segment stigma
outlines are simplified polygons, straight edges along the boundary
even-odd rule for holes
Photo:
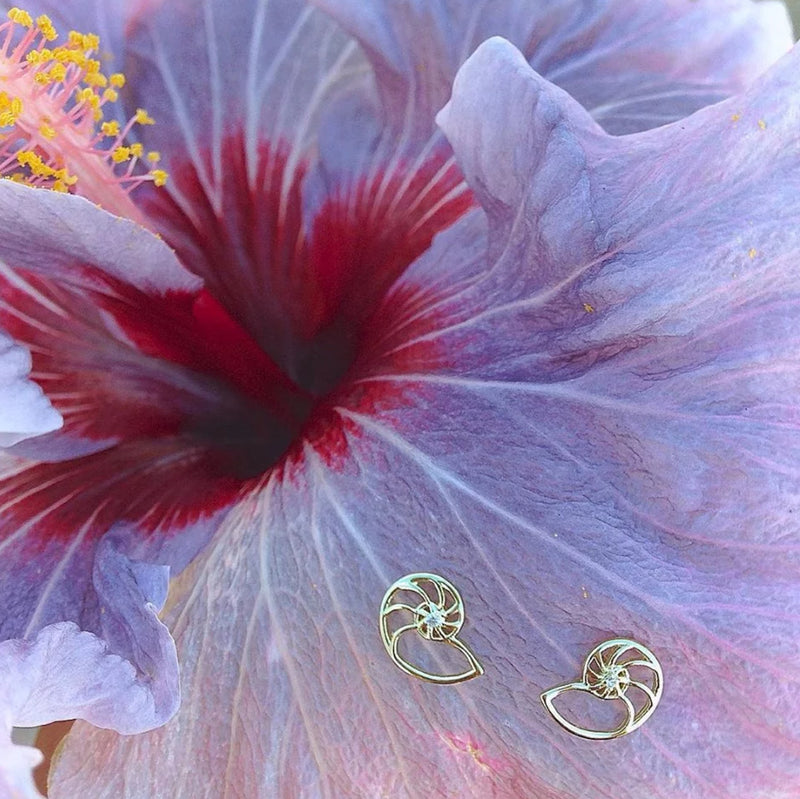
[[[70,31],[65,42],[57,43],[59,35],[49,17],[43,15],[33,18],[28,12],[15,7],[8,12],[6,21],[0,23],[0,177],[32,186],[82,195],[109,211],[140,221],[141,214],[128,197],[131,190],[145,182],[163,186],[168,174],[158,167],[158,152],[145,152],[142,143],[127,141],[135,127],[154,124],[154,119],[141,108],[124,124],[106,112],[113,107],[126,80],[122,73],[104,74],[96,57],[101,43],[97,35]]]

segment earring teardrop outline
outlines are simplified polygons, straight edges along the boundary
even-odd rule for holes
[[[393,583],[385,592],[380,608],[380,635],[387,653],[394,664],[405,673],[431,683],[445,685],[453,685],[484,674],[484,669],[468,647],[457,637],[465,619],[464,603],[460,593],[452,583],[439,575],[426,572],[407,574]],[[470,667],[464,671],[454,674],[436,674],[420,669],[403,658],[397,650],[401,635],[413,629],[425,640],[445,643],[461,652]],[[388,624],[389,615],[397,611],[411,612],[416,620],[412,623],[404,625],[390,633]],[[424,601],[416,607],[403,603],[388,604],[392,596],[399,591],[408,591],[418,594]],[[427,624],[426,620],[430,614],[421,616],[424,605],[432,610],[438,608],[442,620],[436,625]],[[418,585],[419,581],[428,582],[436,588],[436,602]],[[451,606],[445,606],[445,594],[449,592],[455,601]],[[455,614],[455,621],[446,621]]]
[[[654,653],[643,645],[631,639],[615,638],[599,643],[585,659],[582,680],[564,684],[544,691],[539,697],[554,720],[570,733],[589,740],[609,740],[621,737],[638,729],[652,716],[660,701],[663,690],[663,670]],[[554,701],[558,696],[572,690],[583,691],[603,700],[621,700],[626,708],[626,718],[613,730],[592,730],[572,723],[555,708]],[[597,685],[593,686],[590,675],[601,681],[603,676],[592,671],[591,664],[596,657],[602,666],[620,670],[616,675],[619,681],[620,672],[624,671],[626,676],[624,684],[611,690],[604,696]],[[651,669],[654,675],[652,688],[639,681],[631,680],[627,674],[627,666],[639,666]],[[624,693],[630,685],[644,693],[648,701],[638,712],[632,702]],[[638,650],[644,657],[618,664],[619,656],[632,649]],[[607,664],[601,659],[605,649],[618,647]]]

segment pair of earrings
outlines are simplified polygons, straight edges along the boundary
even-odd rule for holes
[[[660,701],[663,684],[663,673],[657,658],[648,648],[630,639],[616,638],[604,642],[595,647],[585,659],[582,679],[550,688],[541,694],[541,700],[552,717],[566,730],[583,738],[598,740],[617,738],[634,731],[647,721]],[[455,684],[483,674],[484,670],[471,651],[458,637],[465,618],[464,603],[458,590],[447,580],[432,573],[416,573],[405,576],[391,585],[384,596],[380,612],[380,632],[387,653],[396,666],[408,674],[436,684]],[[555,706],[556,697],[571,691],[585,692],[602,700],[619,700],[625,708],[625,718],[611,730],[599,730],[585,727],[568,720]],[[445,643],[455,649],[465,660],[467,668],[459,672],[443,674],[431,673],[412,664],[399,650],[402,635],[413,630],[426,641]],[[639,698],[637,703],[627,694],[630,688]]]

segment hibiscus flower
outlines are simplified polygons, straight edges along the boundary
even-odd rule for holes
[[[99,1],[12,11],[0,64],[8,89],[1,103],[7,180],[0,183],[0,360],[3,385],[0,544],[3,591],[0,698],[6,728],[78,718],[50,775],[52,797],[533,797],[796,797],[800,584],[796,520],[798,291],[798,52],[785,55],[791,40],[783,6],[773,3],[521,2],[212,0]],[[620,634],[641,641],[659,656],[665,673],[662,705],[642,729],[611,744],[579,740],[559,729],[538,701],[541,691],[576,677],[584,656],[600,641]],[[394,579],[421,570],[447,575],[468,606],[464,633],[485,674],[457,686],[428,685],[394,668],[377,634],[380,599]],[[30,796],[34,751],[0,740],[4,787]],[[68,55],[55,55],[56,31],[70,29]]]

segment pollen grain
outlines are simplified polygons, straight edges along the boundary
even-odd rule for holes
[[[157,160],[141,144],[127,142],[135,126],[150,125],[155,121],[141,108],[124,124],[106,116],[126,82],[123,73],[103,74],[97,55],[101,42],[96,34],[71,31],[61,43],[53,22],[45,15],[34,17],[23,9],[13,7],[0,26],[0,177],[32,186],[81,194],[111,211],[137,217],[127,194],[145,181],[161,187],[166,182],[166,171],[154,168]]]

